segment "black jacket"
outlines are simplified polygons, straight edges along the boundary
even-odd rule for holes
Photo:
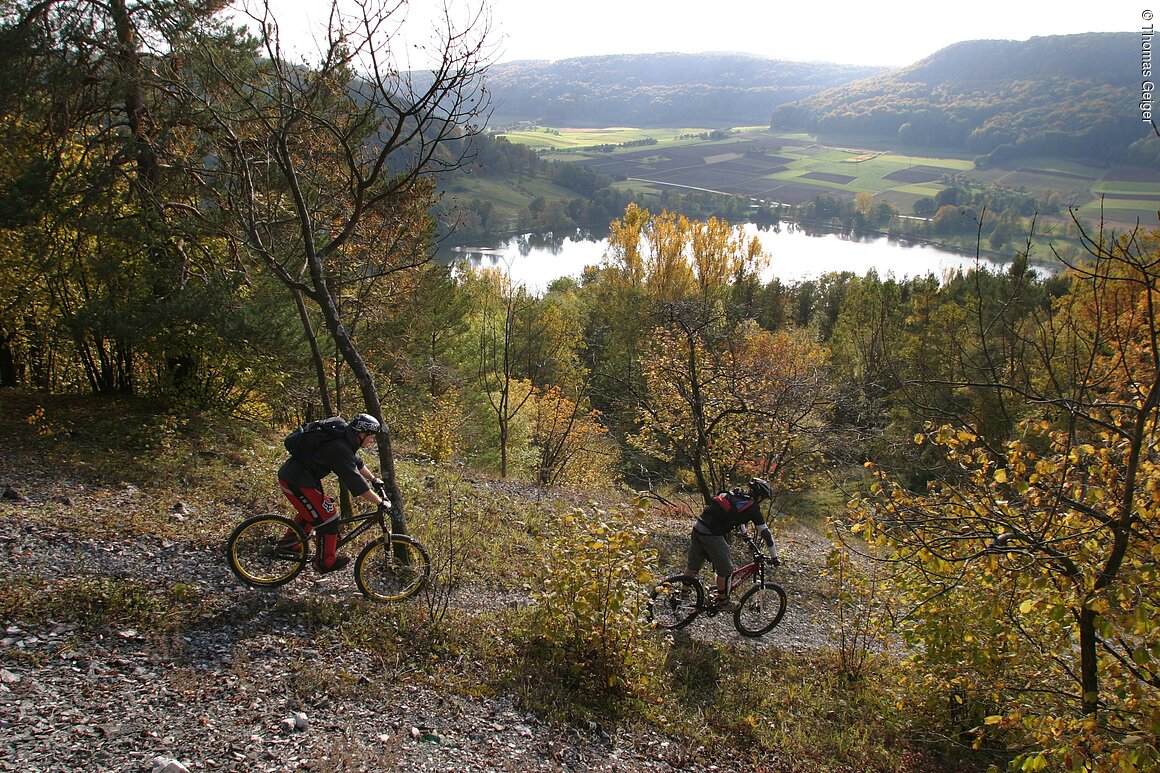
[[[317,443],[297,456],[291,456],[281,467],[278,472],[279,479],[295,487],[322,489],[321,479],[333,473],[345,484],[352,496],[358,496],[369,490],[369,484],[360,472],[365,465],[357,453],[360,444],[357,434],[348,425],[340,436],[332,436],[318,431]]]

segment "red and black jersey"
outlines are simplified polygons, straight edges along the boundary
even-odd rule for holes
[[[720,493],[712,498],[709,504],[702,512],[695,526],[699,532],[716,536],[724,536],[733,529],[746,523],[753,522],[759,529],[767,524],[758,502],[743,492],[734,491]]]

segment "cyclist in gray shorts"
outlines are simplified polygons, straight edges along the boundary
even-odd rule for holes
[[[726,536],[731,530],[748,522],[754,523],[771,553],[775,558],[774,540],[761,511],[760,504],[773,496],[769,483],[758,477],[750,481],[748,493],[738,489],[714,496],[696,521],[691,531],[685,576],[695,576],[707,560],[713,565],[716,576],[716,591],[711,602],[719,609],[731,611],[738,605],[728,597],[728,579],[734,569]]]

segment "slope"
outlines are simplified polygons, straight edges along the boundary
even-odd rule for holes
[[[686,54],[670,53],[572,58],[558,61],[530,61],[495,65],[489,70],[487,83],[497,108],[492,125],[523,121],[571,127],[600,126],[674,127],[679,126],[719,127],[765,124],[772,107],[851,81],[884,72],[886,68],[818,63],[788,62],[741,54]]]
[[[1140,43],[1135,33],[1092,33],[1034,38],[1027,41],[983,40],[954,44],[909,67],[822,92],[772,110],[771,127],[780,130],[803,130],[831,135],[858,135],[914,145],[955,149],[977,155],[980,166],[1035,156],[1095,159],[1104,162],[1134,161],[1155,166],[1159,142],[1140,113]]]

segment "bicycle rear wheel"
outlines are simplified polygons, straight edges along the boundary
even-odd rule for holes
[[[785,592],[781,587],[771,582],[766,582],[754,586],[740,598],[738,607],[734,612],[734,621],[736,629],[744,635],[752,637],[761,636],[773,629],[780,621],[786,609],[787,599]]]
[[[366,597],[379,602],[395,602],[403,600],[417,593],[428,580],[431,568],[429,554],[423,545],[409,536],[401,535],[391,535],[390,540],[382,537],[366,546],[357,557],[354,569],[354,576],[358,588]]]
[[[683,575],[677,575],[663,580],[656,584],[650,597],[649,610],[650,619],[654,621],[657,627],[668,630],[680,629],[689,624],[704,606],[704,591],[700,583],[695,578]]]
[[[278,587],[293,580],[305,567],[308,556],[308,539],[301,527],[290,519],[279,515],[267,514],[251,517],[238,525],[227,540],[227,555],[230,568],[241,581],[253,587]]]

